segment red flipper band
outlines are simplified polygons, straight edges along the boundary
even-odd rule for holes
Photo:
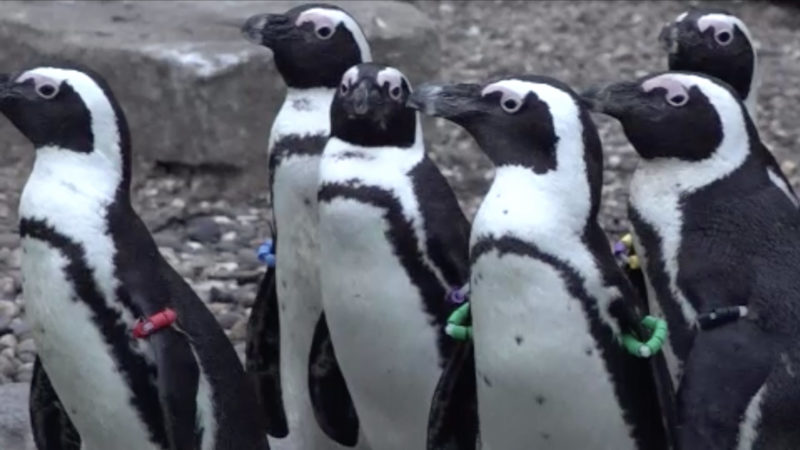
[[[138,339],[144,338],[164,328],[171,326],[177,320],[177,314],[172,308],[166,308],[165,309],[143,320],[139,319],[134,325],[132,332],[134,337]]]

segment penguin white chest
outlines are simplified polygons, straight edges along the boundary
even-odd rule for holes
[[[388,449],[424,448],[430,400],[441,372],[438,362],[437,333],[429,315],[425,311],[419,289],[410,278],[389,238],[391,224],[385,219],[385,209],[350,199],[338,197],[320,204],[323,301],[338,359],[360,417],[365,435],[373,448]]]
[[[532,448],[618,450],[635,448],[634,442],[618,408],[616,396],[602,357],[589,329],[589,324],[581,302],[570,294],[563,276],[552,266],[534,258],[512,254],[499,255],[494,250],[481,255],[472,267],[471,293],[482,441],[485,448],[493,450],[524,450]]]
[[[298,445],[312,447],[330,441],[316,425],[308,391],[308,363],[315,327],[322,311],[319,271],[319,222],[317,195],[320,157],[315,155],[304,155],[294,154],[283,158],[275,170],[273,188],[273,206],[278,239],[276,254],[277,297],[279,302],[280,328],[280,358],[282,395],[290,433],[288,438]]]
[[[73,279],[69,279],[67,269],[71,262],[63,253],[45,242],[27,237],[22,239],[23,253],[22,265],[23,285],[27,316],[32,325],[34,338],[44,366],[68,414],[78,430],[87,450],[113,449],[132,450],[160,448],[151,444],[148,432],[131,403],[132,393],[110,353],[110,349],[99,329],[100,325],[92,310],[79,296]]]

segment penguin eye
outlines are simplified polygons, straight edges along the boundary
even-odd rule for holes
[[[326,26],[321,26],[323,27],[320,27],[315,30],[315,34],[321,39],[327,39],[331,37],[333,33],[333,31],[330,27]]]
[[[688,103],[688,96],[681,93],[672,95],[668,95],[666,99],[669,104],[676,107],[680,107]]]
[[[503,110],[510,114],[516,113],[522,107],[522,102],[516,99],[512,98],[503,98],[501,101],[501,106]]]
[[[715,40],[721,45],[725,45],[729,44],[732,40],[733,37],[731,33],[727,31],[722,31],[720,32],[715,34]]]
[[[401,88],[398,86],[393,86],[389,91],[391,98],[395,100],[399,100],[401,96],[402,92]]]
[[[349,89],[347,82],[343,82],[340,86],[340,91],[343,95],[348,93]]]
[[[39,96],[45,99],[51,99],[55,97],[58,93],[58,88],[54,85],[47,83],[36,86],[36,91]]]

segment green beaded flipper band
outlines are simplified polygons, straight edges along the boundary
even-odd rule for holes
[[[667,324],[665,320],[651,316],[647,316],[642,319],[642,325],[650,334],[650,338],[645,342],[640,341],[630,334],[623,334],[621,340],[622,345],[631,355],[642,358],[648,358],[658,353],[662,348],[667,336]]]
[[[446,334],[455,339],[463,341],[468,340],[472,338],[472,327],[464,325],[469,314],[469,302],[463,304],[451,313],[448,318],[445,330]]]

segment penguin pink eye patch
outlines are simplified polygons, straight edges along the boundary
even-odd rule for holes
[[[645,81],[642,85],[642,89],[647,93],[659,88],[666,90],[665,100],[672,106],[683,106],[689,101],[689,94],[687,88],[679,81],[668,74],[665,74]]]
[[[734,32],[734,24],[732,19],[716,14],[714,15],[707,15],[699,18],[697,22],[698,29],[701,33],[711,27],[714,31],[714,37],[717,42],[722,45],[727,45],[733,40]]]
[[[396,100],[400,98],[402,94],[402,85],[405,80],[406,85],[410,87],[410,83],[405,78],[403,74],[398,70],[392,67],[388,67],[378,72],[376,79],[378,85],[381,86],[388,84],[388,90],[392,98]]]
[[[331,37],[336,29],[337,23],[330,17],[320,10],[312,9],[300,14],[297,19],[295,25],[299,27],[306,23],[312,23],[314,26],[315,34],[322,39],[327,39]]]
[[[498,82],[489,85],[484,88],[481,93],[481,97],[485,97],[494,93],[501,93],[500,105],[502,109],[508,113],[516,113],[522,106],[524,101],[522,96],[516,91],[507,86],[503,86],[502,82]]]
[[[47,99],[52,99],[59,93],[60,82],[47,76],[36,73],[26,72],[16,79],[16,83],[23,83],[32,80],[34,84],[36,93],[41,97]]]

